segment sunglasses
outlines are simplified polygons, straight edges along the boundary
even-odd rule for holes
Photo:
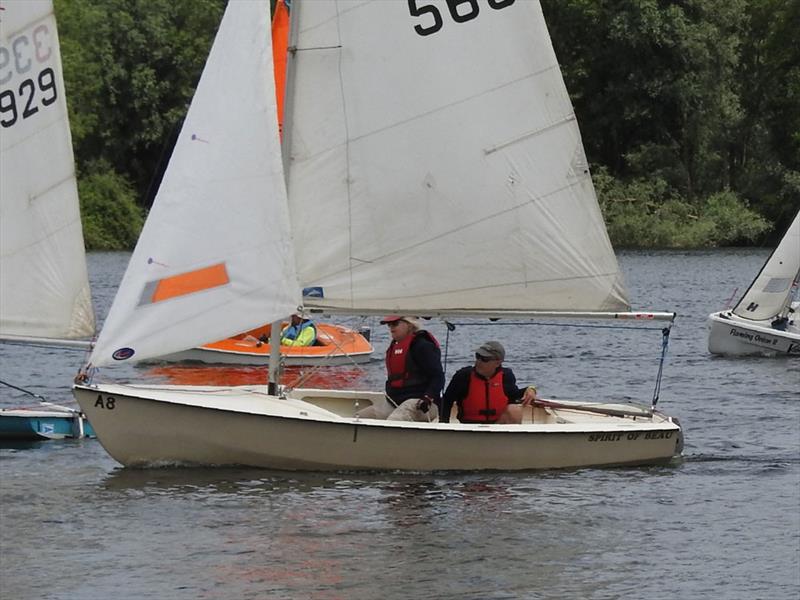
[[[491,362],[496,360],[498,359],[489,358],[476,353],[475,356],[476,359],[481,362]]]
[[[387,326],[391,328],[396,326],[402,321],[398,320],[396,321],[391,321],[386,323]]]

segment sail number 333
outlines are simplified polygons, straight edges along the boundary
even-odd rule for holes
[[[414,30],[421,36],[431,35],[442,29],[444,22],[441,10],[435,5],[419,0],[408,0],[408,6],[411,16],[422,18],[423,22],[414,25]],[[445,0],[451,18],[456,23],[465,23],[478,17],[482,3],[478,0]],[[498,10],[505,8],[513,4],[516,0],[484,0],[491,9]]]
[[[10,127],[21,119],[26,119],[37,113],[41,107],[51,106],[58,97],[55,72],[50,66],[44,66],[52,56],[52,47],[50,31],[46,24],[39,24],[32,29],[15,36],[7,46],[0,46],[0,112],[0,125],[5,128]]]

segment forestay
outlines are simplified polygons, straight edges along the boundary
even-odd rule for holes
[[[539,1],[481,0],[462,2],[353,1],[292,3],[294,53],[290,59],[285,138],[290,147],[288,189],[299,278],[316,297],[306,297],[304,305],[364,312],[380,311],[419,314],[496,310],[615,311],[628,309],[622,276],[608,238],[594,192],[576,120],[548,34]]]
[[[129,358],[134,360],[167,354],[226,337],[291,313],[301,301],[290,239],[288,211],[278,135],[269,22],[269,3],[265,1],[237,2],[225,14],[162,183],[91,359],[95,366]]]
[[[0,20],[0,204],[0,337],[14,336],[72,339],[94,335],[95,322],[89,287],[59,46],[52,1],[4,2]]]
[[[800,212],[798,212],[783,238],[770,257],[753,283],[733,310],[736,315],[746,319],[755,320],[767,320],[779,315],[786,307],[790,299],[792,285],[800,275]]]

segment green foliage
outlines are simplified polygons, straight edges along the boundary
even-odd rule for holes
[[[771,229],[770,224],[762,217],[753,211],[735,194],[731,192],[720,192],[707,197],[703,207],[704,217],[715,224],[711,241],[715,245],[737,245],[745,242],[752,243],[762,238],[763,234]]]
[[[190,101],[224,8],[225,0],[56,0],[55,4],[59,27],[67,97],[70,111],[76,159],[80,174],[86,165],[102,159],[115,171],[127,177],[144,203],[153,192],[151,183],[167,157]]]
[[[800,29],[800,3],[795,0],[763,0],[750,2],[747,9],[748,27],[742,43],[740,75],[737,79],[738,89],[746,114],[731,140],[731,159],[732,185],[744,195],[757,202],[763,214],[776,223],[776,232],[782,232],[800,207],[800,187],[797,183],[800,171],[800,47],[797,43],[797,33]]]
[[[101,162],[91,166],[91,172],[79,180],[79,192],[83,222],[85,244],[88,250],[124,250],[133,248],[143,225],[144,220],[143,211],[136,205],[134,192],[128,181]]]
[[[767,221],[752,210],[732,192],[724,192],[713,194],[700,203],[689,203],[674,194],[663,179],[638,179],[625,184],[611,176],[602,168],[594,177],[597,193],[612,243],[616,247],[651,248],[691,248],[751,243],[759,240],[770,227]]]
[[[765,219],[780,233],[800,208],[800,61],[800,46],[795,39],[800,28],[800,3],[796,0],[541,0],[553,42],[580,123],[589,160],[613,180],[617,195],[607,196],[604,208],[613,239],[626,245],[700,246],[739,243],[764,243]],[[601,198],[611,192],[600,177]],[[618,198],[619,193],[635,196],[639,201]]]
[[[743,23],[745,0],[545,0],[543,4],[556,51],[562,64],[567,87],[571,90],[591,162],[609,166],[615,175],[627,177],[659,177],[688,199],[725,186],[725,132],[741,119],[741,109],[733,86],[739,40],[738,33]]]
[[[132,249],[143,222],[141,206],[150,202],[193,93],[225,5],[225,0],[55,0],[65,84],[79,184],[85,241],[88,249]]]
[[[780,233],[800,208],[800,43],[800,0],[542,0],[543,10],[580,125],[589,161],[598,167],[598,189],[613,241],[622,246],[698,246],[763,242],[767,221]],[[116,221],[91,213],[106,202],[136,200],[140,206],[149,206],[183,120],[227,0],[55,0],[76,161],[82,189],[88,187],[96,196],[84,205],[84,217],[98,248],[117,244],[127,236],[124,231],[103,232],[99,228]]]

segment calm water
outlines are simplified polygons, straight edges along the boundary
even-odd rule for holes
[[[741,294],[767,256],[767,251],[623,253],[620,257],[634,307],[677,311],[659,406],[680,418],[686,429],[685,459],[671,467],[512,474],[292,474],[250,469],[189,469],[127,470],[115,463],[95,440],[42,443],[0,450],[0,594],[1,598],[105,599],[384,598],[797,598],[800,593],[800,359],[718,359],[706,354],[705,315],[724,306],[737,287]],[[490,337],[503,340],[517,377],[550,397],[651,399],[660,350],[660,332],[550,326],[464,324],[449,336],[447,373],[467,363],[476,343]],[[68,386],[83,357],[80,352],[0,346],[0,378],[64,404],[73,404]],[[259,369],[129,368],[113,378],[204,382],[259,381]],[[312,374],[309,382],[331,381],[338,386],[372,387],[381,385],[386,332],[372,321],[377,360],[363,368],[338,368]],[[98,313],[105,315],[127,259],[127,254],[93,254],[89,260]],[[31,398],[0,387],[1,405],[30,405]],[[432,323],[429,328],[445,342],[445,327]]]

